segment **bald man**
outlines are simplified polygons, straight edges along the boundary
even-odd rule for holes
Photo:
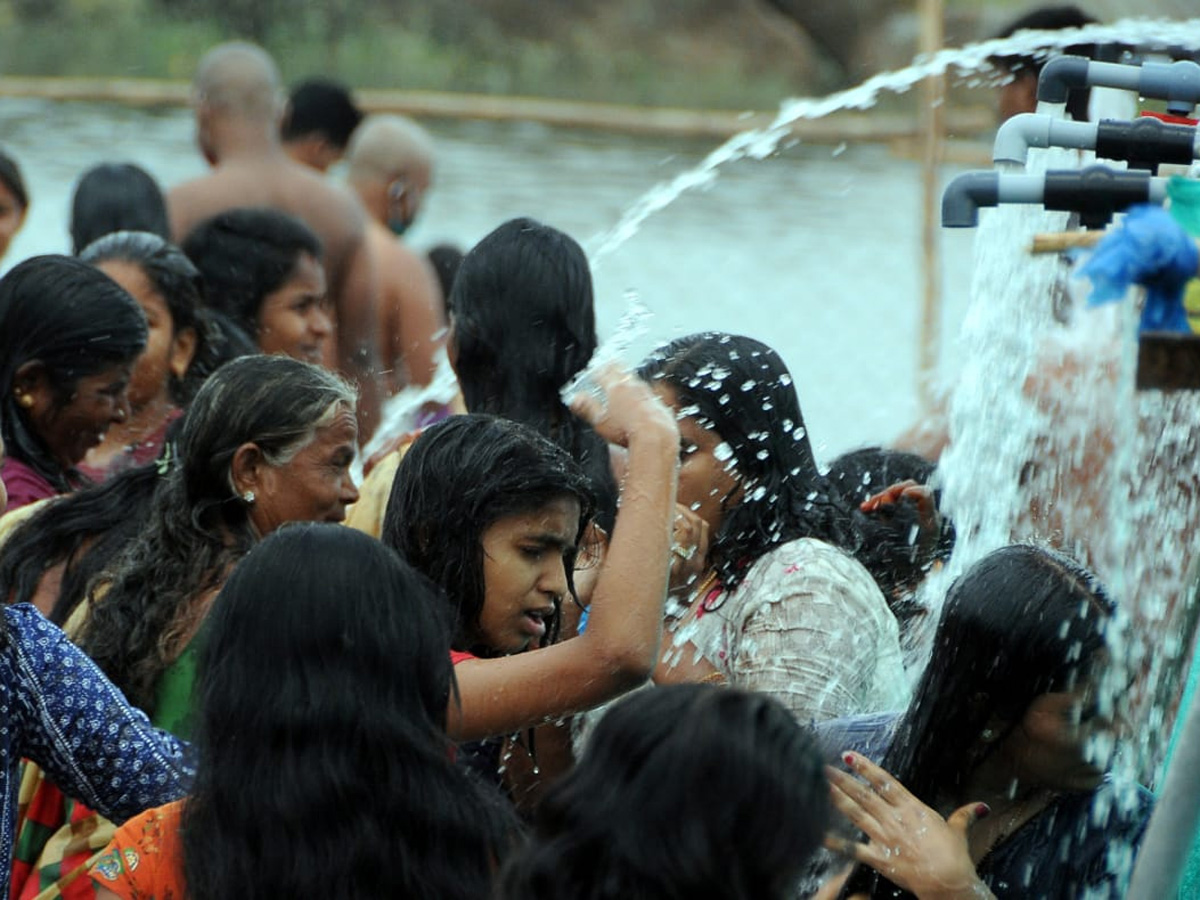
[[[359,384],[360,439],[365,442],[377,423],[380,405],[378,337],[378,281],[367,243],[367,219],[361,206],[351,194],[332,185],[315,172],[287,157],[280,140],[280,125],[285,99],[275,63],[259,46],[239,42],[220,45],[202,57],[193,85],[198,145],[214,171],[171,189],[167,198],[173,236],[180,243],[199,222],[235,207],[269,207],[289,213],[307,224],[320,237],[335,319],[336,339],[328,363]]]
[[[423,255],[413,252],[398,239],[415,219],[433,176],[433,144],[428,134],[413,121],[398,116],[377,115],[366,118],[354,133],[347,151],[348,182],[368,213],[367,241],[381,279],[380,327],[382,360],[393,390],[399,390],[408,384],[427,385],[435,371],[435,354],[441,343],[437,336],[444,326],[444,301],[435,269]]]

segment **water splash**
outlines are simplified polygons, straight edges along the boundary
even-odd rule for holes
[[[792,134],[791,126],[797,121],[817,119],[838,111],[871,108],[883,93],[904,93],[927,78],[946,74],[953,69],[964,75],[988,69],[990,58],[997,55],[1044,55],[1051,50],[1083,43],[1114,43],[1161,46],[1167,44],[1186,46],[1200,44],[1200,19],[1176,22],[1166,20],[1126,19],[1113,24],[1042,32],[1021,32],[1011,38],[982,41],[959,48],[948,48],[918,60],[904,69],[878,74],[854,87],[819,98],[787,99],[767,126],[738,133],[709,153],[698,165],[650,189],[627,209],[615,226],[588,241],[589,255],[594,269],[636,234],[644,222],[688,191],[711,184],[721,166],[746,158],[762,159],[772,154],[783,140]]]

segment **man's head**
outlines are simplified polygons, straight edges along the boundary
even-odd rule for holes
[[[998,114],[1001,123],[1017,114],[1036,111],[1038,80],[1042,69],[1051,55],[1065,54],[1085,56],[1091,58],[1096,57],[1096,44],[1079,44],[1062,48],[1051,54],[1031,52],[998,55],[991,58],[992,63],[1013,77],[1001,87]],[[1023,31],[1051,31],[1082,28],[1098,21],[1072,5],[1035,8],[1010,23],[996,35],[996,39],[1007,39]],[[1087,121],[1089,93],[1085,90],[1072,92],[1066,108],[1071,117],[1078,121]]]
[[[230,42],[212,49],[200,60],[193,83],[193,96],[197,125],[197,140],[203,153],[210,162],[218,162],[221,150],[219,133],[223,124],[235,124],[242,127],[263,128],[276,132],[284,107],[279,71],[270,56],[258,46],[243,42]]]
[[[309,79],[296,86],[291,93],[281,131],[283,142],[289,154],[298,161],[324,172],[344,155],[351,136],[362,120],[363,114],[355,104],[347,88],[335,82],[323,79]]]
[[[355,132],[346,153],[349,166],[348,178],[372,217],[398,234],[403,233],[417,216],[425,193],[431,185],[433,176],[433,144],[427,132],[414,122],[404,117],[389,115],[375,115],[367,118]]]

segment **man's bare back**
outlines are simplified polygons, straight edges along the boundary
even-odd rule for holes
[[[409,385],[427,385],[436,371],[436,354],[443,344],[439,336],[445,326],[440,284],[431,264],[426,259],[403,244],[388,230],[373,221],[368,221],[368,245],[377,263],[381,287],[381,360],[388,381],[395,392]]]
[[[173,236],[178,243],[200,222],[232,207],[267,206],[295,215],[317,234],[323,245],[325,267],[335,314],[336,358],[329,361],[345,375],[357,381],[360,389],[360,432],[365,442],[377,422],[380,399],[378,384],[378,282],[366,237],[366,216],[357,199],[286,156],[277,133],[282,106],[277,70],[263,50],[247,44],[227,44],[210,51],[200,63],[195,82],[198,144],[215,169],[210,173],[171,189],[167,198]]]

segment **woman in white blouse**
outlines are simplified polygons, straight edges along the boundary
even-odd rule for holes
[[[869,552],[860,527],[862,516],[850,509],[818,471],[790,375],[780,357],[767,346],[746,337],[708,333],[678,339],[654,353],[639,372],[679,417],[681,440],[678,500],[683,508],[677,528],[676,568],[700,573],[678,594],[683,602],[670,622],[656,681],[709,680],[772,693],[804,723],[864,712],[903,709],[910,686],[903,667],[897,623],[873,577],[854,556]]]

